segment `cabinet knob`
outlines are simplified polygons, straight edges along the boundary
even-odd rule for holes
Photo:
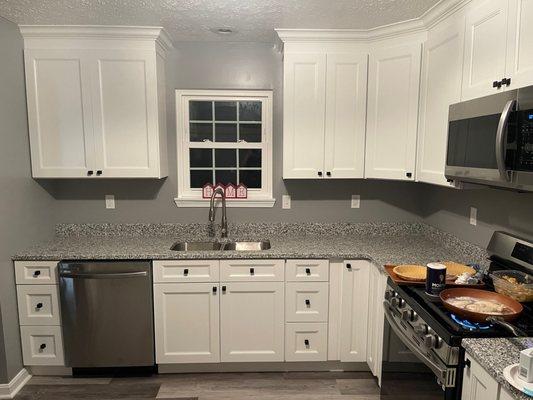
[[[102,170],[97,170],[96,174],[97,176],[101,176],[102,174]]]
[[[511,82],[511,78],[503,78],[501,82],[501,85],[510,86]]]
[[[465,366],[468,368],[472,367],[471,366],[471,361],[468,359],[466,359],[465,362]]]
[[[36,277],[40,276],[41,272],[40,270],[36,270],[35,272],[34,270],[33,276]]]
[[[226,293],[227,288],[225,287],[227,286],[222,286],[222,292],[225,293]]]
[[[90,176],[92,176],[94,172],[95,171],[90,170],[88,172],[87,170],[87,175]]]
[[[493,84],[493,88],[499,88],[497,89],[501,88],[502,84],[501,81],[494,81]]]
[[[311,275],[311,271],[310,268],[306,268],[305,271],[305,272],[307,275]]]
[[[304,341],[305,346],[309,347],[307,346],[309,346],[309,341],[310,340],[306,339]]]
[[[189,272],[189,270],[188,269],[184,269],[183,273],[184,273],[185,276],[187,276]]]
[[[310,301],[311,300],[307,299],[305,301],[306,306],[310,307],[308,306],[310,306]]]
[[[406,175],[407,178],[411,178],[412,177],[412,173],[411,172],[407,172]]]
[[[322,177],[323,173],[322,171],[318,171],[318,176]]]
[[[351,270],[352,266],[349,262],[348,264],[347,262],[346,267],[348,270]]]
[[[40,345],[40,349],[43,350],[46,348],[46,344],[44,343]]]
[[[36,309],[40,310],[43,306],[43,303],[40,302],[36,304]]]
[[[217,288],[215,285],[212,289],[213,293],[216,294],[217,292]]]
[[[330,176],[332,175],[330,171],[327,171],[326,174],[328,177],[332,177]]]
[[[250,274],[253,275],[254,275],[255,271],[254,268],[250,268]]]

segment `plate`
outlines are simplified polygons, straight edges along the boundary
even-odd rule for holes
[[[524,381],[519,377],[518,372],[519,368],[519,364],[513,364],[504,368],[503,373],[506,380],[514,387],[523,393],[533,397],[533,383],[529,383]]]
[[[466,272],[472,275],[476,273],[475,269],[469,266],[451,261],[444,261],[446,262],[441,262],[441,264],[445,265],[447,269],[446,270],[447,275],[450,275],[456,277]]]
[[[394,267],[393,272],[401,278],[405,280],[419,282],[426,280],[427,270],[426,266],[416,265],[401,265]]]

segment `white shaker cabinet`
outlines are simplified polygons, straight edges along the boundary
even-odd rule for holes
[[[449,105],[460,101],[461,97],[462,62],[464,43],[464,16],[457,15],[451,17],[428,32],[428,38],[423,47],[421,82],[419,126],[417,153],[417,181],[446,186],[452,186],[447,181],[444,174],[447,146]]]
[[[327,52],[307,53],[295,53],[287,52],[284,57],[284,178],[309,179],[362,178],[364,166],[364,144],[366,113],[367,53],[331,53]]]
[[[365,178],[371,178],[414,181],[415,167],[419,90],[421,51],[421,46],[419,42],[392,47],[385,47],[371,51],[369,61],[368,102],[367,121]]]
[[[461,395],[462,400],[499,400],[499,385],[497,381],[490,376],[488,372],[484,370],[482,366],[472,359],[470,355],[466,354],[465,356],[466,364],[463,374],[462,397]]]
[[[380,268],[374,265],[370,265],[369,278],[369,293],[368,316],[367,343],[367,352],[366,361],[373,375],[378,378],[378,383],[381,383],[381,376],[383,344],[384,315],[383,306],[384,295],[387,283],[387,274]]]
[[[509,16],[507,40],[506,77],[511,78],[510,88],[517,88],[530,85],[533,85],[533,0],[509,0]]]
[[[22,26],[21,31],[24,38],[28,114],[33,178],[160,178],[166,176],[166,136],[164,78],[165,47],[170,43],[160,39],[164,36],[160,28],[130,27],[84,27]]]

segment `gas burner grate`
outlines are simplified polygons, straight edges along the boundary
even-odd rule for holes
[[[491,328],[494,326],[491,324],[487,324],[471,322],[469,320],[461,318],[452,313],[450,315],[453,321],[455,322],[466,329],[470,330],[471,331],[475,331],[486,330]]]

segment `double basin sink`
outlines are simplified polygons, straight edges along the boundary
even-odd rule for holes
[[[268,240],[261,241],[226,241],[222,242],[214,241],[189,241],[177,242],[172,245],[171,250],[178,251],[256,251],[267,250],[271,248],[270,241]]]

